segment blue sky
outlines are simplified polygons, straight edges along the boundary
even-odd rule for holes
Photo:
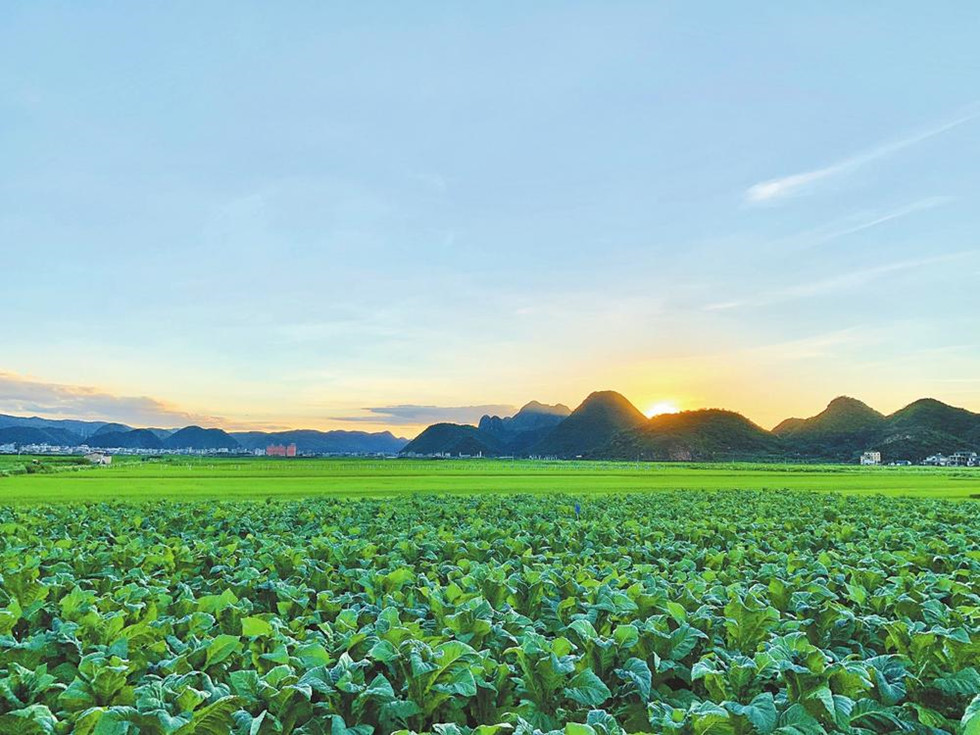
[[[115,418],[134,423],[392,429],[407,435],[435,419],[467,420],[534,399],[576,405],[591,389],[618,388],[642,409],[656,402],[734,408],[768,427],[787,415],[809,415],[843,392],[889,412],[924,394],[980,411],[980,46],[980,19],[972,3],[828,3],[820,4],[642,3],[426,4],[238,3],[9,3],[0,7],[0,320],[0,412]]]

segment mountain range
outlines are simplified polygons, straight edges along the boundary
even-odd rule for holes
[[[388,432],[294,430],[277,432],[227,432],[221,429],[190,426],[177,429],[135,428],[119,423],[21,417],[0,414],[0,445],[9,444],[21,445],[42,444],[61,446],[78,446],[83,444],[97,449],[192,450],[210,450],[249,451],[275,444],[296,444],[299,453],[342,454],[395,454],[409,442]]]
[[[134,428],[120,423],[19,417],[0,414],[0,445],[46,444],[110,449],[251,451],[272,444],[296,444],[299,453],[342,454],[469,455],[679,461],[769,460],[851,462],[868,450],[881,451],[883,461],[920,461],[930,454],[980,450],[980,415],[933,399],[920,399],[887,416],[856,399],[844,396],[833,399],[823,411],[808,418],[788,418],[768,431],[738,413],[719,409],[705,409],[646,417],[620,393],[608,390],[591,393],[576,409],[531,401],[512,416],[483,416],[476,426],[438,422],[410,441],[387,432],[293,430],[276,432],[235,432],[191,426],[178,429]]]
[[[809,418],[788,418],[769,432],[735,411],[705,409],[646,417],[623,396],[615,391],[601,391],[590,394],[575,410],[531,402],[510,418],[484,416],[477,426],[442,423],[431,426],[404,447],[401,453],[410,455],[463,454],[491,456],[548,456],[572,458],[684,461],[782,460],[844,462],[856,461],[864,451],[880,450],[883,461],[919,461],[937,452],[980,451],[980,414],[929,399],[921,399],[887,416],[852,397],[837,397],[821,412]]]

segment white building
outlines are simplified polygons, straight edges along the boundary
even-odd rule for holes
[[[860,462],[861,465],[881,465],[881,453],[878,451],[866,451],[861,455]]]
[[[978,455],[974,452],[956,452],[947,458],[947,466],[977,466],[978,460]]]
[[[112,456],[102,452],[91,452],[85,455],[84,454],[85,459],[94,464],[105,466],[111,465],[112,460]]]

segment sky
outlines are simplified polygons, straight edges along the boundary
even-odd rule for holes
[[[925,395],[980,412],[980,15],[972,2],[681,3],[677,2],[394,3],[260,2],[85,3],[11,1],[0,4],[0,413],[120,420],[134,425],[387,430],[409,437],[434,420],[474,421],[483,413],[506,413],[532,399],[576,405],[592,390],[617,389],[639,406],[725,407],[769,427],[787,416],[812,416],[839,394],[852,395],[887,413]]]

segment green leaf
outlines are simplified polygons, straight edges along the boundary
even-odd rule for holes
[[[682,623],[678,628],[671,633],[670,638],[671,647],[670,654],[670,658],[675,661],[679,661],[685,658],[695,649],[699,641],[703,639],[707,639],[707,635],[701,631],[686,623]]]
[[[5,609],[0,609],[0,635],[9,635],[21,616],[22,610],[16,598],[12,598]]]
[[[980,695],[977,695],[970,703],[967,707],[961,720],[962,735],[980,735]]]
[[[242,619],[242,635],[246,637],[256,637],[272,635],[274,632],[272,625],[267,621],[258,617],[250,616]]]
[[[564,691],[565,696],[574,701],[587,706],[597,707],[606,701],[611,695],[611,691],[591,669],[584,669],[572,679],[569,685]]]
[[[331,716],[331,724],[330,735],[371,735],[374,729],[372,725],[357,725],[349,727],[347,726],[343,717],[335,714]]]
[[[645,661],[634,657],[627,660],[623,667],[615,670],[615,674],[626,681],[633,683],[642,701],[649,701],[652,684],[652,673],[648,665]]]
[[[975,668],[969,667],[948,676],[938,677],[932,682],[935,687],[945,694],[964,697],[972,697],[980,694],[980,674]]]
[[[191,721],[177,729],[173,735],[228,735],[234,722],[233,715],[239,709],[240,701],[237,696],[227,696],[218,699],[213,703],[206,705],[195,712]]]
[[[208,646],[206,650],[205,668],[223,662],[235,653],[241,650],[242,645],[239,637],[225,634],[222,634],[215,637]]]
[[[710,702],[704,702],[690,709],[690,713],[693,731],[697,735],[733,735],[735,731],[731,716],[727,710]]]
[[[745,719],[752,725],[754,732],[765,735],[773,732],[777,725],[778,717],[773,695],[767,691],[756,696],[747,706],[734,702],[723,702],[722,706],[732,714]]]
[[[57,720],[46,706],[36,704],[0,715],[0,732],[4,735],[54,735]]]
[[[737,596],[733,596],[724,609],[726,619],[725,626],[728,644],[746,653],[752,653],[779,621],[779,612],[774,608],[766,605],[750,595],[744,601]]]

